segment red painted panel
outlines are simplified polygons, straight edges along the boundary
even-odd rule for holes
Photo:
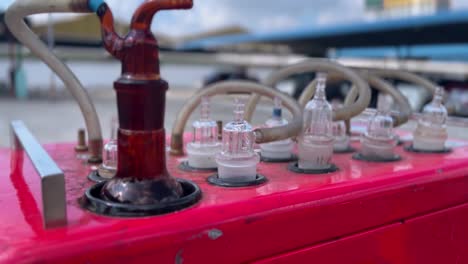
[[[80,208],[78,202],[86,188],[93,184],[85,178],[91,169],[75,158],[72,144],[52,144],[45,147],[66,175],[68,226],[52,230],[43,230],[40,215],[40,205],[39,180],[28,159],[8,150],[0,150],[0,224],[0,262],[61,261],[82,263],[115,262],[126,260],[138,262],[172,262],[183,259],[185,263],[197,262],[232,263],[256,260],[292,251],[322,242],[344,237],[391,224],[397,221],[432,212],[468,202],[468,147],[458,147],[451,154],[435,155],[407,153],[400,146],[398,152],[405,158],[400,162],[380,164],[351,160],[351,154],[335,155],[334,160],[341,171],[325,175],[300,175],[287,171],[286,164],[259,164],[259,172],[269,178],[268,183],[257,187],[229,189],[212,186],[205,182],[210,173],[185,173],[176,168],[182,158],[168,157],[168,169],[171,174],[194,181],[202,188],[203,199],[193,207],[173,214],[135,219],[120,219],[95,215]],[[11,161],[18,166],[11,166]]]
[[[284,263],[307,263],[340,264],[344,263],[351,264],[375,264],[398,263],[406,263],[405,258],[402,254],[402,247],[403,237],[401,228],[401,224],[392,224],[387,226],[347,237],[325,242],[318,245],[291,252],[259,261],[255,263],[273,263],[277,264]]]
[[[422,216],[343,238],[329,241],[320,244],[259,261],[256,263],[269,263],[274,264],[289,263],[317,263],[336,264],[347,263],[351,264],[378,263],[438,264],[443,263],[468,263],[468,204],[459,206]]]
[[[423,216],[407,221],[403,226],[403,231],[405,235],[405,245],[408,249],[407,254],[408,254],[410,263],[458,263],[456,264],[468,263],[468,204]]]

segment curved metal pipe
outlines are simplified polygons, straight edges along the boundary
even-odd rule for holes
[[[38,57],[48,65],[61,79],[79,105],[85,121],[89,138],[90,162],[96,163],[102,161],[102,134],[98,116],[90,97],[78,79],[64,63],[59,60],[29,28],[24,21],[24,18],[29,15],[44,13],[69,12],[79,13],[85,13],[90,12],[87,0],[16,0],[8,9],[5,16],[6,23],[13,35],[27,47]]]
[[[280,140],[296,136],[301,132],[302,126],[302,110],[293,98],[269,87],[257,83],[245,81],[226,81],[222,82],[219,82],[202,89],[191,98],[188,101],[180,111],[173,126],[171,138],[171,155],[183,155],[183,134],[186,123],[190,115],[199,104],[202,97],[235,92],[238,93],[254,93],[266,96],[272,99],[278,97],[282,101],[284,105],[293,115],[293,119],[286,127],[259,128],[254,131],[256,140],[256,143],[263,143]]]
[[[326,60],[311,59],[283,68],[271,74],[264,83],[269,87],[274,87],[280,81],[292,75],[309,72],[316,72],[321,71],[330,73],[335,72],[341,74],[351,81],[357,88],[359,93],[359,98],[351,105],[337,110],[334,114],[333,120],[348,120],[364,111],[370,102],[371,98],[370,88],[366,82],[357,74],[354,71],[336,63]],[[246,106],[246,120],[251,120],[252,116],[260,97],[258,94],[253,94]]]

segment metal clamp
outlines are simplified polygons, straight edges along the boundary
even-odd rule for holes
[[[66,224],[67,218],[66,210],[65,187],[65,180],[63,171],[62,171],[38,142],[22,121],[11,121],[12,147],[16,150],[24,150],[29,157],[41,179],[42,210],[44,227],[46,228],[57,227]]]

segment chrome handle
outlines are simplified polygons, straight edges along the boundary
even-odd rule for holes
[[[65,180],[63,172],[55,163],[48,154],[31,133],[22,121],[11,121],[12,147],[16,150],[24,150],[29,157],[41,179],[42,212],[44,227],[46,228],[57,227],[66,224],[66,210],[65,187]]]

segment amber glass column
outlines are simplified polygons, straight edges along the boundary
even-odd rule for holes
[[[168,174],[165,162],[165,133],[164,129],[165,95],[168,88],[168,83],[160,78],[159,70],[158,47],[157,42],[150,30],[150,26],[154,13],[162,9],[189,8],[193,5],[190,1],[159,0],[161,1],[147,1],[136,11],[132,21],[131,30],[124,39],[114,32],[112,14],[106,3],[100,6],[97,12],[101,20],[104,46],[111,54],[122,62],[122,75],[114,84],[117,97],[117,103],[119,120],[118,145],[118,166],[115,178],[106,183],[102,191],[102,196],[110,201],[140,205],[171,201],[179,198],[183,192],[180,183]]]

